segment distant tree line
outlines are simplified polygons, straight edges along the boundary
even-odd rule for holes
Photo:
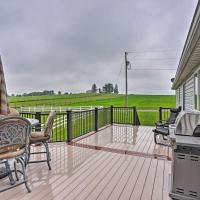
[[[96,83],[92,84],[92,86],[91,90],[87,91],[88,92],[95,93],[99,92],[100,93],[113,93],[117,94],[119,93],[118,86],[116,83],[114,87],[112,83],[105,83],[102,88],[98,88],[96,84],[94,84]]]
[[[92,86],[91,90],[86,91],[86,92],[91,93],[113,93],[117,94],[119,93],[118,89],[118,85],[117,84],[113,85],[112,83],[105,83],[102,88],[98,88],[96,84],[94,84],[96,83],[92,84]],[[12,94],[11,96],[21,97],[22,96],[35,96],[54,95],[58,94],[56,95],[62,95],[62,92],[60,91],[59,90],[56,94],[54,91],[55,90],[43,90],[45,91],[40,91],[27,93],[19,94]],[[71,93],[66,92],[64,93],[63,94],[73,94],[70,92]]]
[[[55,95],[55,94],[54,90],[45,90],[41,92],[40,91],[38,92],[34,92],[19,94],[15,94],[17,95],[12,94],[12,96],[17,96],[15,97],[22,96],[36,96],[51,95]]]

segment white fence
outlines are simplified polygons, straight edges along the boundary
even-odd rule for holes
[[[54,110],[58,112],[64,112],[68,110],[76,111],[93,110],[95,108],[103,108],[103,106],[86,106],[72,107],[56,106],[34,106],[32,107],[22,107],[18,110],[21,112],[48,112]]]

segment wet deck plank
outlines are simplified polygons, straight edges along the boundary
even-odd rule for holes
[[[91,149],[68,145],[65,143],[55,143],[50,145],[50,149],[52,156],[51,164],[53,169],[49,171],[46,163],[40,163],[28,165],[27,172],[29,179],[29,184],[32,190],[31,194],[27,192],[24,185],[19,186],[13,189],[0,194],[0,200],[33,200],[35,199],[50,200],[63,199],[68,200],[108,200],[106,199],[114,200],[119,199],[124,200],[128,199],[141,200],[169,200],[168,193],[168,180],[171,166],[171,162],[165,159],[157,159],[140,156],[130,155]],[[122,141],[123,132],[117,140],[115,135],[115,142],[111,143],[108,143],[108,138],[103,139],[104,134],[98,133],[101,141],[101,145],[106,145],[118,149],[127,147],[127,150],[148,153],[153,153],[155,151],[166,154],[167,150],[166,147],[155,146],[151,132],[151,128],[147,127],[141,127],[138,131],[134,143],[123,144],[126,139]],[[94,142],[95,135],[78,142]],[[9,183],[5,179],[0,181],[0,185]],[[110,127],[105,132],[107,135],[110,131]],[[40,159],[40,156],[37,156],[33,159]],[[35,147],[36,151],[42,147]],[[102,140],[106,140],[106,144],[102,142]],[[130,141],[134,140],[129,137]]]

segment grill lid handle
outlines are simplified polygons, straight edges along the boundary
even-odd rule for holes
[[[200,125],[197,125],[194,130],[193,132],[193,136],[196,137],[200,137]]]

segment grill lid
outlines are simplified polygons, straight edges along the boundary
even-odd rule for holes
[[[200,125],[196,130],[195,132],[194,131],[198,124],[199,126],[200,124],[200,112],[197,111],[189,112],[182,111],[178,116],[175,123],[176,124],[176,128],[175,133],[177,135],[182,135],[197,136],[199,137],[200,135]],[[193,133],[196,133],[194,135],[193,134]]]

